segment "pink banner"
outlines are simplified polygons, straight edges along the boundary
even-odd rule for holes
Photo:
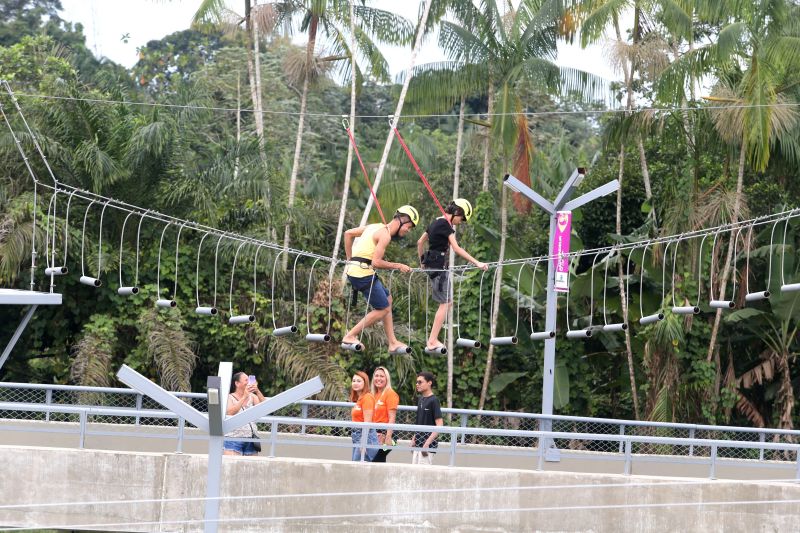
[[[556,214],[556,231],[554,237],[552,253],[554,257],[555,271],[554,286],[554,290],[560,292],[569,292],[569,272],[570,262],[567,256],[570,251],[571,221],[572,217],[571,211],[558,211]]]

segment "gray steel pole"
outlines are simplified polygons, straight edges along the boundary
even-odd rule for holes
[[[556,338],[544,340],[543,392],[541,414],[546,415],[553,415],[554,378],[555,354],[556,350]],[[556,331],[557,319],[557,294],[554,290],[554,260],[548,260],[547,282],[546,322],[545,331]],[[549,252],[553,249],[556,226],[556,218],[554,214],[550,216]],[[543,420],[542,428],[545,432],[551,430],[551,420]]]

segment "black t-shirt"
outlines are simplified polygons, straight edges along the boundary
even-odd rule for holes
[[[449,248],[449,236],[455,232],[455,230],[445,218],[441,217],[431,223],[426,230],[429,242],[429,249],[432,250],[442,252],[447,252]]]
[[[435,420],[443,418],[439,402],[435,394],[427,397],[421,396],[418,399],[415,423],[417,425],[425,425],[436,426]],[[413,447],[422,447],[430,435],[430,433],[415,433]],[[431,443],[430,448],[437,448],[439,443],[435,440]]]

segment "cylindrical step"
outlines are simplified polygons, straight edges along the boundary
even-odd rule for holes
[[[273,335],[277,337],[290,335],[298,332],[298,328],[293,325],[278,328],[273,331]]]
[[[555,331],[544,331],[540,332],[534,332],[530,335],[530,339],[536,341],[541,340],[545,340],[554,338],[556,334]]]
[[[685,315],[692,314],[698,314],[700,311],[699,307],[695,306],[675,306],[670,309],[675,314]]]
[[[156,306],[164,308],[172,308],[176,307],[177,304],[175,300],[163,299],[159,299],[157,300],[156,301]]]
[[[463,338],[459,338],[456,340],[456,344],[458,347],[469,348],[481,348],[482,344],[480,341],[471,339]]]
[[[196,307],[195,312],[196,314],[210,316],[214,316],[218,314],[218,311],[216,307],[206,307],[200,306],[202,307]]]
[[[80,283],[89,286],[96,287],[100,287],[103,283],[98,279],[87,276],[81,276],[79,280]]]
[[[117,291],[119,295],[126,296],[139,294],[139,288],[135,286],[130,286],[132,287],[119,287]]]
[[[56,267],[49,267],[45,269],[45,275],[50,275],[59,276],[64,275],[68,273],[68,268],[65,266],[60,266]]]
[[[571,330],[566,333],[566,338],[571,339],[584,339],[588,338],[592,336],[592,330],[588,328],[587,329],[575,330]]]
[[[665,316],[663,313],[660,312],[642,317],[641,317],[639,321],[641,325],[645,325],[657,322],[663,320]]]
[[[244,324],[251,323],[255,321],[255,315],[235,315],[230,317],[228,321],[230,325],[239,324]]]
[[[312,334],[310,333],[305,336],[306,341],[311,342],[316,342],[320,343],[324,342],[328,342],[331,340],[331,336],[327,334]]]
[[[490,344],[497,346],[506,345],[516,345],[518,342],[518,338],[515,336],[508,336],[504,337],[494,337],[490,339]]]
[[[735,302],[728,300],[711,300],[709,305],[713,308],[718,309],[733,309],[735,306]]]

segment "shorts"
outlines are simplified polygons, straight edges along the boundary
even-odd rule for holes
[[[434,301],[440,304],[448,303],[452,301],[452,293],[450,285],[450,272],[445,270],[446,271],[440,271],[432,272],[428,274],[431,278],[432,290],[431,296]]]
[[[255,442],[246,442],[238,441],[224,440],[223,450],[225,450],[237,452],[244,456],[255,455],[258,453],[255,448]]]
[[[379,443],[376,430],[370,428],[367,435],[367,445],[364,456],[364,461],[371,462],[379,450],[377,447],[370,448],[369,445],[377,446]],[[352,429],[352,441],[354,446],[352,452],[352,461],[361,461],[361,449],[360,445],[361,441],[362,429],[360,428]]]
[[[347,276],[353,289],[361,293],[368,302],[371,307],[376,310],[382,310],[389,307],[389,302],[388,298],[390,294],[389,290],[384,287],[377,275],[360,278],[356,277]]]

